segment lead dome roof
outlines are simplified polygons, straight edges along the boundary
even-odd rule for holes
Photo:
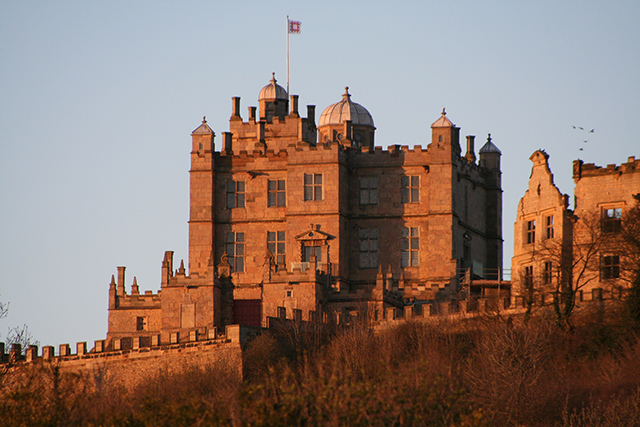
[[[345,121],[350,120],[353,125],[365,125],[374,127],[374,122],[372,117],[366,108],[359,104],[351,101],[351,96],[348,91],[348,87],[345,87],[345,92],[342,96],[342,100],[326,108],[322,113],[318,122],[318,126],[342,124]]]
[[[288,100],[287,92],[282,86],[278,85],[275,77],[275,73],[272,73],[272,78],[268,84],[262,88],[259,94],[258,100],[276,100],[274,99],[283,100]]]

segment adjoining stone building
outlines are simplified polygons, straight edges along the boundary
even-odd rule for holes
[[[387,308],[457,297],[460,273],[471,268],[476,278],[497,279],[502,267],[502,197],[500,164],[501,152],[489,138],[475,157],[474,136],[468,136],[466,154],[461,152],[458,129],[444,113],[431,125],[431,141],[426,148],[392,145],[385,149],[374,146],[375,124],[367,109],[352,101],[347,87],[340,101],[324,109],[316,125],[315,106],[307,105],[306,118],[300,115],[297,95],[289,96],[274,78],[259,92],[258,107],[249,107],[247,121],[241,117],[240,98],[234,97],[228,132],[222,132],[221,142],[216,143],[214,131],[205,120],[192,132],[188,272],[182,261],[176,270],[172,252],[167,252],[162,263],[161,291],[141,293],[135,280],[130,292],[125,291],[124,267],[120,267],[110,286],[108,339],[156,334],[167,343],[171,334],[185,335],[231,324],[263,325],[268,316],[277,317],[282,309],[303,320],[333,316],[366,315],[380,320]]]
[[[574,196],[574,210],[569,209],[569,196],[561,193],[555,185],[548,163],[549,154],[539,149],[530,158],[533,164],[528,188],[518,205],[514,236],[514,255],[512,261],[512,279],[514,294],[530,300],[535,304],[547,304],[562,287],[571,285],[577,292],[578,300],[602,299],[604,293],[610,297],[617,297],[629,283],[629,275],[621,268],[626,256],[618,238],[624,216],[636,203],[635,195],[640,194],[640,161],[631,156],[627,162],[618,166],[610,164],[605,168],[577,160],[573,162]]]

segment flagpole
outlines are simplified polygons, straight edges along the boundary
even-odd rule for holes
[[[287,21],[286,30],[287,34],[286,45],[286,70],[287,74],[286,78],[287,88],[287,97],[289,94],[289,17],[287,14]]]

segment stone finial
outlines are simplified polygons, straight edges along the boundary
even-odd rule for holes
[[[206,118],[206,116],[203,116],[202,123],[202,124],[206,124],[207,123]]]
[[[445,107],[443,107],[442,111],[441,115],[442,113],[442,116],[446,116],[446,112]]]
[[[137,279],[134,275],[132,287],[132,294],[139,294],[139,287],[137,283]]]

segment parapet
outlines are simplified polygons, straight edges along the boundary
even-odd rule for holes
[[[610,164],[605,167],[598,166],[593,163],[585,163],[581,160],[574,160],[573,165],[573,177],[574,181],[587,177],[591,177],[611,175],[618,175],[636,173],[640,173],[640,159],[636,160],[634,155],[628,158],[627,163],[623,163],[618,166],[615,164]]]
[[[41,353],[38,352],[38,346],[31,345],[23,352],[21,344],[12,344],[11,349],[7,355],[5,351],[5,343],[0,343],[0,364],[11,364],[30,363],[40,361],[53,361],[64,362],[100,360],[106,358],[112,360],[119,357],[128,358],[141,358],[154,353],[178,353],[196,347],[219,347],[240,346],[261,332],[262,328],[239,325],[228,325],[223,333],[218,332],[216,327],[208,329],[203,335],[194,330],[183,336],[177,332],[173,333],[169,343],[161,343],[159,335],[131,337],[107,340],[95,340],[93,348],[89,351],[86,342],[77,342],[75,348],[75,354],[69,344],[61,344],[58,349],[58,353],[56,357],[54,346],[44,346]]]

